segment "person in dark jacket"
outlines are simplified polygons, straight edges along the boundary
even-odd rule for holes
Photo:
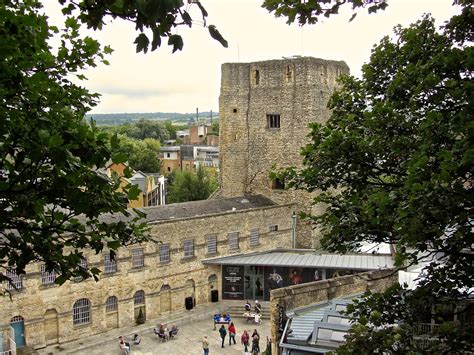
[[[224,325],[222,325],[220,329],[219,330],[219,331],[222,341],[221,347],[224,348],[225,336],[226,338],[227,332]]]
[[[255,329],[251,337],[252,339],[252,353],[254,354],[258,354],[260,351],[259,342],[260,336],[257,331],[256,329]]]

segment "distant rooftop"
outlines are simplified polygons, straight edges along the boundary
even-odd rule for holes
[[[219,147],[213,146],[196,146],[196,149],[201,151],[216,152],[218,153],[219,151]]]
[[[160,146],[160,151],[180,151],[180,146],[162,146],[161,148]]]

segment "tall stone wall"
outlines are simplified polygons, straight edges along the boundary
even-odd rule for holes
[[[221,298],[221,267],[201,264],[203,259],[239,253],[264,251],[280,247],[289,249],[291,238],[291,205],[279,206],[271,206],[219,213],[204,216],[162,221],[150,224],[152,237],[161,243],[149,243],[119,249],[117,256],[117,271],[110,274],[102,274],[99,281],[87,280],[80,282],[66,282],[63,286],[51,285],[44,286],[41,282],[40,264],[33,264],[28,266],[26,275],[22,277],[24,287],[19,291],[13,291],[11,300],[8,296],[0,297],[0,328],[6,340],[10,321],[15,316],[24,317],[26,344],[38,348],[51,344],[65,342],[104,332],[113,328],[134,324],[139,307],[144,309],[147,320],[155,318],[162,314],[185,308],[185,297],[193,297],[198,305],[210,302],[211,290],[218,290]],[[81,325],[73,325],[73,303],[82,298],[87,298],[92,306],[90,323]],[[144,248],[145,259],[143,267],[133,269],[131,251],[136,248]],[[89,267],[104,269],[103,254],[96,255],[91,253],[86,255]],[[160,262],[159,247],[162,243],[170,245],[170,261],[165,263]],[[210,255],[207,248],[207,237],[211,233],[217,235],[217,253]],[[229,250],[228,233],[239,232],[239,250]],[[183,241],[194,239],[194,256],[185,258],[183,250]],[[109,296],[116,296],[118,300],[118,311],[107,312],[105,304]],[[260,244],[250,247],[250,230],[258,227],[260,234]],[[145,296],[145,305],[134,306],[134,293],[143,289]],[[269,233],[269,225],[278,224],[278,231]]]
[[[306,192],[285,190],[272,188],[269,172],[274,166],[278,167],[301,166],[302,160],[300,153],[301,148],[308,143],[309,123],[314,122],[325,122],[330,114],[327,103],[336,86],[336,78],[342,74],[350,72],[345,62],[324,60],[308,57],[248,63],[227,63],[222,65],[222,72],[220,102],[220,163],[221,169],[220,182],[222,196],[231,197],[249,193],[260,193],[279,203],[297,203],[296,211],[311,211],[312,196]],[[318,245],[318,237],[314,238],[311,228],[299,222],[298,229],[297,247],[311,248]],[[280,128],[269,128],[267,115],[280,115]]]

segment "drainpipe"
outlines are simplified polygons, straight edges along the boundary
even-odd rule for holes
[[[292,218],[292,248],[295,249],[296,249],[296,224],[297,218],[296,213],[297,212],[293,211]]]

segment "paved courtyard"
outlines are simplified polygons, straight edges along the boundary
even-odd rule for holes
[[[137,346],[133,346],[130,355],[172,354],[180,355],[197,354],[203,354],[201,340],[204,335],[207,335],[210,343],[210,354],[243,354],[243,345],[240,344],[240,336],[245,329],[251,334],[255,328],[260,333],[260,347],[262,352],[266,349],[266,338],[270,336],[270,328],[268,320],[264,320],[261,325],[257,325],[248,323],[243,319],[234,319],[233,321],[237,331],[236,339],[237,345],[228,346],[229,336],[226,337],[225,348],[221,348],[221,342],[217,326],[215,331],[213,328],[213,322],[210,318],[209,320],[200,320],[179,326],[179,334],[175,339],[162,342],[153,334],[148,331],[141,335],[142,339],[141,344]],[[104,339],[99,343],[87,347],[88,338],[76,343],[77,348],[72,350],[70,345],[65,348],[60,347],[44,349],[40,354],[64,354],[85,355],[114,354],[118,355],[123,354],[119,348],[118,343],[118,339],[114,337],[109,341],[104,343]],[[108,335],[104,334],[104,338]]]

